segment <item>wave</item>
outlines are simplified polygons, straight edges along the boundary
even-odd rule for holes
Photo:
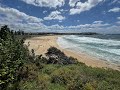
[[[71,49],[76,51],[78,52],[82,52],[92,55],[96,57],[100,57],[99,58],[113,62],[117,62],[117,63],[119,62],[120,64],[120,41],[118,40],[107,39],[103,39],[91,37],[81,36],[72,35],[68,36],[63,36],[58,38],[58,44],[63,48]]]

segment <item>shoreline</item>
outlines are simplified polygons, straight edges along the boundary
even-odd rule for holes
[[[77,58],[78,61],[84,63],[88,66],[102,68],[112,68],[112,69],[120,71],[120,66],[119,66],[115,64],[109,63],[111,62],[104,61],[98,58],[88,55],[84,53],[80,53],[73,51],[75,50],[64,49],[59,46],[57,42],[57,38],[60,37],[55,35],[53,36],[45,36],[35,37],[28,39],[26,39],[25,43],[27,46],[29,41],[29,45],[28,48],[29,50],[33,49],[35,50],[35,54],[38,55],[42,54],[44,57],[44,53],[46,53],[48,48],[51,48],[49,47],[53,46],[59,49],[64,52],[67,56],[71,56],[75,58]]]

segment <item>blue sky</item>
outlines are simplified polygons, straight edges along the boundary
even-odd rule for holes
[[[120,33],[120,0],[0,0],[0,25],[4,25],[5,24],[9,25],[12,29],[17,30],[21,29],[22,30],[29,32],[89,32],[108,33]]]

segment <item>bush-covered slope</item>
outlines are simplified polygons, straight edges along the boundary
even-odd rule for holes
[[[3,26],[0,31],[0,90],[120,90],[120,72],[110,69],[104,70],[106,69],[98,68],[94,68],[86,66],[84,63],[77,62],[77,59],[70,57],[66,56],[63,52],[54,47],[49,48],[46,54],[45,53],[46,57],[44,57],[41,55],[36,56],[33,49],[32,52],[28,52],[27,48],[24,44],[23,46],[24,40],[19,38],[20,39],[15,38],[14,32],[10,31],[10,30],[7,26]]]

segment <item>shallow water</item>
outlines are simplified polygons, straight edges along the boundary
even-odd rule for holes
[[[62,36],[58,38],[58,43],[60,47],[76,51],[77,52],[83,52],[93,56],[101,59],[102,60],[106,60],[113,63],[118,64],[120,64],[120,35],[96,35],[86,36],[78,35],[80,36],[74,35],[65,35],[67,36]]]

